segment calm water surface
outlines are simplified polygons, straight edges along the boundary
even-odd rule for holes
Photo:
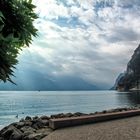
[[[79,112],[88,113],[97,111],[101,111],[106,109],[110,109],[120,107],[126,107],[135,106],[140,104],[140,94],[138,93],[120,93],[116,91],[45,91],[41,92],[33,91],[28,92],[26,91],[0,91],[0,127],[2,127],[12,122],[17,121],[22,118],[28,115],[32,116],[41,115],[49,115],[58,113],[75,112]],[[16,117],[17,113],[19,117],[17,119]]]

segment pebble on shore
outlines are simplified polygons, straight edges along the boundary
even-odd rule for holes
[[[76,117],[88,115],[104,114],[107,113],[120,112],[124,111],[135,110],[140,109],[140,107],[132,107],[130,108],[120,108],[108,110],[105,110],[101,112],[98,112],[87,114],[79,112],[73,113],[62,113],[54,115],[49,116],[33,117],[28,116],[24,119],[22,119],[18,122],[13,123],[3,128],[0,132],[0,140],[40,140],[44,137],[50,134],[53,130],[50,128],[49,127],[49,119],[65,118],[70,117]]]

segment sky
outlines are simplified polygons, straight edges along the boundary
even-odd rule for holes
[[[15,71],[15,78],[12,79],[17,83],[17,86],[8,83],[1,86],[4,89],[20,89],[24,90],[33,89],[37,90],[42,89],[46,90],[55,87],[61,88],[65,87],[72,88],[75,86],[81,87],[85,85],[92,86],[102,89],[107,89],[113,86],[115,80],[120,73],[125,71],[128,62],[139,43],[140,31],[140,0],[70,0],[33,0],[33,2],[37,7],[35,10],[39,17],[34,23],[34,24],[38,30],[38,37],[33,39],[33,41],[29,48],[25,48],[20,54],[18,58],[19,62]]]

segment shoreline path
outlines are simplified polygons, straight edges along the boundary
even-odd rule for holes
[[[136,117],[132,117],[121,119],[110,121],[103,122],[91,124],[78,126],[65,128],[56,130],[53,132],[48,136],[41,140],[140,140],[140,116],[134,116]]]

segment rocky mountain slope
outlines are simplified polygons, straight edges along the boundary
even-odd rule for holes
[[[120,80],[118,80],[115,88],[118,90],[122,91],[135,90],[139,90],[140,88],[140,45],[139,45],[134,52],[134,54],[132,56],[130,61],[128,62],[126,71],[121,78],[116,78]]]

